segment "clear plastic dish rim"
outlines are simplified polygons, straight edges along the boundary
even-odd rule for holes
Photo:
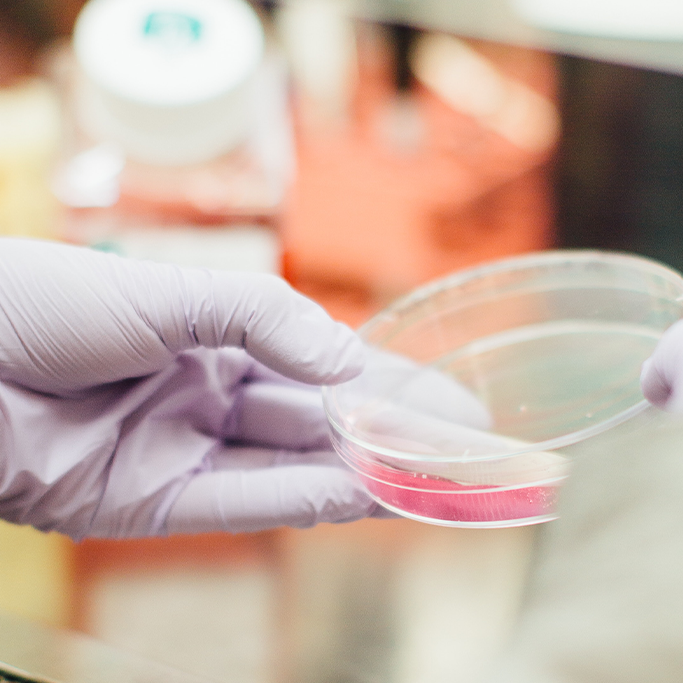
[[[554,264],[584,263],[597,262],[607,264],[636,266],[642,272],[658,276],[668,281],[681,292],[677,299],[683,299],[683,277],[674,270],[654,260],[634,254],[597,250],[567,250],[550,250],[498,260],[492,263],[465,269],[427,284],[400,298],[374,316],[359,328],[357,333],[365,342],[370,331],[390,317],[394,317],[408,308],[422,303],[433,296],[475,280],[505,271],[510,272]],[[436,457],[430,454],[399,451],[374,444],[347,430],[334,415],[341,415],[337,396],[337,385],[322,386],[324,409],[330,425],[339,436],[370,452],[395,460],[431,463],[469,463],[501,460],[539,451],[553,451],[581,442],[605,432],[654,407],[644,398],[608,419],[589,427],[547,440],[529,444],[524,448],[485,455],[469,456],[440,454]],[[553,291],[545,287],[543,291]],[[564,286],[557,289],[569,289]]]

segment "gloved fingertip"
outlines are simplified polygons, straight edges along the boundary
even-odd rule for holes
[[[359,375],[363,370],[365,366],[367,357],[367,351],[365,346],[359,337],[349,328],[345,325],[339,323],[339,329],[340,329],[337,348],[339,349],[336,365],[330,370],[324,383],[331,384],[336,384],[348,381]]]
[[[669,412],[678,413],[683,413],[683,396],[676,392],[670,382],[665,379],[659,371],[652,356],[643,363],[640,378],[641,388],[646,399],[652,404]]]
[[[238,343],[254,358],[273,370],[291,379],[312,385],[335,384],[351,379],[360,373],[365,363],[365,351],[361,340],[346,324],[333,320],[322,306],[301,294],[279,279],[262,279],[245,286],[244,301],[241,319],[235,326],[232,335],[223,335],[221,343],[227,345]]]

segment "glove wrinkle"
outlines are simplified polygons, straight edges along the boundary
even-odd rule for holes
[[[252,311],[249,315],[245,323],[241,341],[241,348],[248,350],[248,338],[251,325],[252,326],[255,314],[256,313]]]

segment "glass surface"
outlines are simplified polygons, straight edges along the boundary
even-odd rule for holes
[[[547,252],[515,258],[466,271],[428,286],[396,303],[360,330],[373,349],[367,369],[357,380],[326,389],[325,400],[338,453],[359,472],[371,494],[387,508],[414,519],[451,526],[516,526],[553,519],[557,493],[574,456],[596,438],[607,449],[617,430],[633,431],[634,420],[644,412],[649,430],[659,414],[646,403],[640,391],[640,369],[666,328],[681,317],[682,278],[675,272],[643,258],[609,252]]]

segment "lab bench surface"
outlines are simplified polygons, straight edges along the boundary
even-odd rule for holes
[[[206,680],[113,648],[88,637],[64,630],[55,629],[5,614],[0,614],[0,680],[15,683],[208,683]]]

